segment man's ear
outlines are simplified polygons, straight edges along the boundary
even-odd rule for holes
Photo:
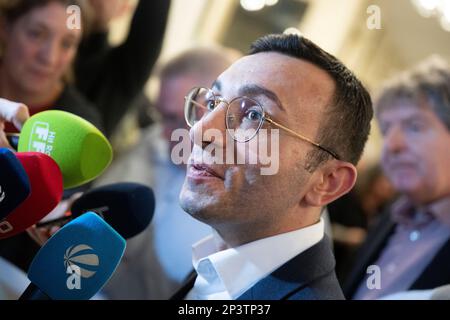
[[[357,176],[357,171],[354,165],[347,162],[335,160],[317,169],[313,176],[314,180],[309,191],[306,194],[304,198],[308,205],[311,206],[322,207],[332,202],[350,191],[355,184]]]

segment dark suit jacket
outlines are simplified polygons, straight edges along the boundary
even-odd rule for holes
[[[332,300],[345,299],[336,277],[334,269],[335,265],[335,260],[327,237],[324,237],[320,242],[292,259],[273,272],[273,273],[261,280],[239,297],[237,300]],[[196,275],[192,274],[185,285],[170,299],[175,300],[180,300],[185,298],[195,283]]]
[[[396,224],[392,221],[390,210],[386,210],[381,216],[378,223],[369,233],[367,238],[359,250],[354,261],[354,266],[348,277],[343,284],[344,295],[349,299],[353,297],[360,284],[365,278],[369,266],[375,263],[385,247],[390,237],[395,230]],[[450,283],[450,240],[448,240],[438,252],[431,262],[408,290],[419,290],[432,289],[436,287]]]

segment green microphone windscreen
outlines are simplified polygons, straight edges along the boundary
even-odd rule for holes
[[[62,111],[52,110],[39,113],[30,118],[23,126],[20,136],[18,148],[18,152],[39,152],[47,154],[54,159],[59,166],[62,172],[64,181],[64,188],[71,188],[79,186],[88,182],[96,178],[108,167],[112,160],[113,155],[111,145],[102,133],[93,125],[87,121],[73,114]]]

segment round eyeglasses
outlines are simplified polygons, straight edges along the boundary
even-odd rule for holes
[[[188,125],[192,127],[205,116],[204,115],[212,111],[222,103],[227,105],[226,117],[225,121],[227,130],[230,135],[235,141],[243,143],[248,141],[255,137],[265,121],[269,122],[277,127],[286,131],[326,152],[336,159],[340,159],[336,153],[304,136],[276,122],[267,115],[259,102],[251,98],[243,96],[235,98],[229,102],[217,95],[209,88],[197,87],[191,89],[185,98],[185,118]]]

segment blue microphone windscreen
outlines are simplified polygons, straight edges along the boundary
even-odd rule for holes
[[[128,239],[138,234],[147,228],[153,216],[155,207],[155,198],[152,190],[145,185],[134,183],[119,183],[108,185],[93,189],[87,192],[80,198],[76,200],[72,206],[71,210],[74,217],[79,216],[85,212],[92,211],[99,213],[116,231],[126,239]]]
[[[6,217],[16,208],[29,196],[31,191],[30,184],[27,173],[21,163],[9,149],[4,148],[0,148],[0,234],[1,232],[1,220]]]
[[[125,240],[110,226],[95,213],[87,213],[66,225],[48,240],[35,257],[29,269],[28,276],[32,283],[36,286],[53,300],[87,300],[94,296],[107,282],[113,274],[123,255],[126,245]]]

